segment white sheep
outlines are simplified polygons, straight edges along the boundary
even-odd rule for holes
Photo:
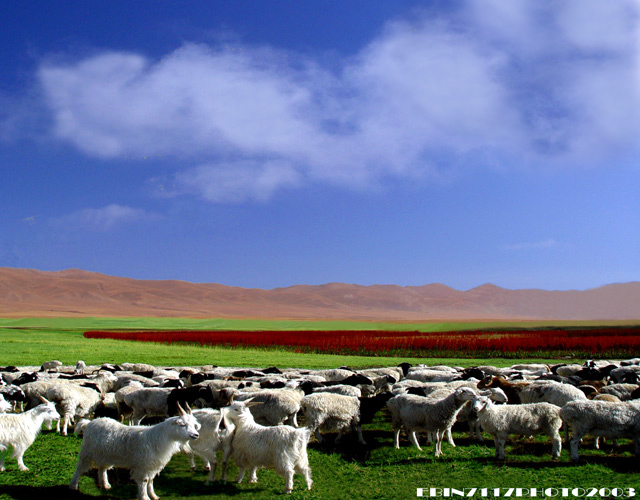
[[[135,380],[131,380],[128,384],[114,392],[114,395],[116,407],[120,420],[120,422],[123,422],[125,418],[129,418],[133,415],[133,410],[125,403],[124,398],[129,393],[142,389],[143,385],[139,381]]]
[[[320,443],[323,439],[319,430],[330,431],[340,431],[336,439],[336,443],[340,442],[343,433],[345,429],[350,428],[355,429],[358,435],[358,441],[362,444],[366,444],[362,434],[362,430],[360,424],[360,403],[358,398],[344,395],[325,392],[313,393],[302,398],[301,404],[301,408],[304,414],[306,425]]]
[[[552,456],[557,459],[560,455],[562,446],[559,430],[562,425],[562,421],[560,417],[560,407],[547,402],[525,404],[495,405],[490,396],[480,395],[473,400],[472,407],[477,413],[479,422],[484,431],[492,435],[494,439],[497,459],[505,460],[505,446],[508,436],[512,434],[529,436],[542,433],[548,435],[552,440]],[[504,402],[508,399],[504,396]]]
[[[583,391],[573,385],[561,383],[553,381],[546,381],[542,382],[535,382],[524,388],[520,393],[520,399],[521,403],[530,403],[547,402],[555,405],[561,407],[571,401],[578,400],[586,400],[587,398]]]
[[[234,395],[234,400],[241,401],[246,401],[250,399],[255,402],[259,402],[264,404],[252,406],[251,412],[257,422],[263,425],[279,425],[285,422],[297,428],[297,414],[301,408],[301,402],[304,396],[304,391],[296,389],[266,389],[245,393],[239,392]]]
[[[392,427],[394,431],[394,447],[399,450],[399,436],[401,428],[404,427],[412,444],[422,451],[416,436],[416,432],[435,433],[436,440],[435,449],[435,456],[440,457],[442,441],[446,431],[452,426],[460,409],[466,401],[470,401],[476,396],[476,392],[471,388],[467,387],[460,387],[443,399],[434,399],[408,394],[401,394],[394,397],[387,402],[392,418]]]
[[[572,429],[572,435],[570,443],[572,460],[577,461],[579,458],[578,445],[584,435],[589,434],[598,437],[607,437],[611,438],[628,437],[634,439],[636,456],[640,455],[640,403],[632,402],[613,403],[606,401],[573,401],[564,406],[560,412],[560,417]]]
[[[88,423],[84,429],[84,436],[75,472],[69,486],[73,490],[77,490],[81,476],[93,467],[98,468],[98,483],[100,488],[111,489],[107,475],[107,470],[113,467],[130,469],[132,479],[138,484],[138,500],[156,500],[160,498],[154,493],[153,482],[155,477],[166,465],[174,454],[186,446],[189,441],[198,438],[200,425],[190,411],[186,412],[179,406],[179,415],[152,426],[126,426],[110,418],[99,418]]]
[[[328,393],[339,394],[358,398],[362,397],[362,393],[361,389],[355,386],[345,385],[336,385],[330,386],[317,388],[313,390],[313,393]]]
[[[74,374],[78,375],[82,375],[85,373],[86,369],[86,364],[83,360],[79,360],[75,365]]]
[[[632,392],[636,390],[640,387],[636,384],[620,383],[616,383],[614,384],[606,385],[600,389],[600,394],[608,394],[616,396],[623,401],[630,400]]]
[[[460,374],[456,371],[447,371],[430,368],[418,369],[411,368],[404,379],[407,380],[415,380],[423,382],[450,382],[461,378]]]
[[[169,416],[167,400],[172,390],[171,388],[146,387],[128,393],[124,395],[123,400],[124,404],[131,408],[133,414],[131,419],[132,425],[139,425],[142,420],[145,416]]]
[[[287,425],[268,427],[256,423],[249,408],[262,403],[235,401],[228,407],[222,409],[225,426],[232,436],[230,444],[225,450],[223,465],[222,479],[226,480],[226,470],[228,461],[231,455],[239,469],[238,484],[243,480],[246,470],[250,470],[250,483],[258,482],[256,472],[258,467],[264,467],[274,469],[276,473],[285,478],[285,493],[291,493],[293,489],[293,481],[294,473],[303,474],[306,482],[307,489],[311,489],[313,483],[307,455],[307,446],[311,432],[307,428],[298,429]]]
[[[64,366],[62,362],[58,360],[54,360],[50,361],[44,362],[40,369],[40,371],[45,371],[49,370],[54,372],[58,372],[60,368],[60,367]]]
[[[20,472],[29,470],[25,465],[23,461],[23,456],[25,452],[33,443],[41,430],[43,422],[47,419],[56,420],[60,418],[52,402],[47,401],[43,398],[42,403],[34,408],[23,413],[15,414],[4,414],[0,415],[0,471],[5,471],[4,457],[4,453],[9,447],[13,447],[13,451],[12,458],[16,458]]]
[[[101,394],[92,389],[72,384],[60,384],[50,387],[45,394],[46,399],[54,402],[61,415],[62,425],[58,419],[57,431],[66,437],[69,423],[75,422],[75,416],[86,417],[93,413],[100,405],[103,400]]]

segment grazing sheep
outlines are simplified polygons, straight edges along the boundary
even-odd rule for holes
[[[456,371],[451,371],[437,370],[432,368],[418,369],[411,368],[405,378],[405,380],[416,380],[422,382],[449,382],[461,379],[461,374]]]
[[[23,461],[23,456],[26,450],[33,444],[41,429],[45,419],[56,420],[60,418],[53,403],[42,398],[42,403],[34,408],[23,413],[15,414],[4,414],[0,415],[0,471],[5,471],[4,457],[4,453],[9,447],[13,447],[13,451],[12,458],[16,458],[20,472],[29,470],[25,465]]]
[[[79,360],[76,364],[74,371],[75,376],[76,375],[82,375],[85,373],[86,369],[86,364],[83,360]]]
[[[627,365],[629,366],[616,367],[609,372],[609,375],[612,381],[616,383],[627,383],[638,384],[640,373],[640,366],[636,365]]]
[[[321,387],[314,389],[313,393],[328,393],[339,394],[358,398],[362,397],[362,390],[355,386],[345,385],[336,385],[334,386]]]
[[[295,472],[303,474],[305,478],[307,489],[312,488],[311,470],[308,463],[307,446],[311,432],[308,428],[298,429],[288,426],[267,427],[256,423],[249,408],[262,403],[234,401],[229,407],[222,409],[225,426],[232,436],[230,444],[225,450],[222,479],[225,480],[228,460],[231,455],[239,469],[238,484],[243,480],[246,470],[250,469],[250,483],[258,482],[256,472],[258,467],[273,468],[276,473],[285,478],[285,493],[291,493],[293,489],[293,478]]]
[[[460,387],[443,399],[432,399],[419,396],[403,394],[393,397],[387,402],[392,418],[392,427],[394,431],[394,447],[399,450],[399,436],[401,428],[404,427],[412,444],[422,451],[416,437],[416,432],[436,432],[435,456],[440,457],[442,440],[447,429],[452,426],[457,414],[466,401],[470,401],[476,396],[476,392],[470,387]]]
[[[60,367],[64,366],[62,362],[57,360],[53,360],[43,363],[43,364],[40,369],[40,371],[49,371],[58,372],[60,368]]]
[[[472,403],[473,408],[477,413],[479,422],[484,431],[492,435],[494,439],[497,459],[505,460],[505,444],[509,435],[513,434],[529,436],[542,433],[552,437],[552,456],[557,459],[560,455],[562,444],[559,432],[562,422],[560,415],[560,407],[547,402],[509,405],[495,405],[490,396],[478,395]]]
[[[132,479],[138,484],[138,500],[156,500],[160,498],[154,493],[153,482],[155,477],[166,465],[174,454],[181,450],[190,441],[198,438],[200,425],[190,411],[186,412],[180,408],[181,414],[153,426],[126,426],[108,418],[99,418],[88,423],[84,429],[84,436],[75,472],[69,487],[73,490],[77,490],[81,476],[93,467],[98,468],[98,483],[101,488],[110,489],[106,470],[114,467],[130,469]]]
[[[520,393],[520,398],[522,403],[528,403],[547,402],[561,407],[571,401],[578,400],[586,400],[587,398],[582,390],[572,385],[549,381],[543,382],[535,382],[524,388]]]
[[[125,404],[132,409],[133,414],[131,419],[132,425],[139,425],[144,417],[152,416],[165,417],[169,416],[167,400],[172,389],[168,388],[150,387],[145,388],[130,392],[124,395],[122,399]]]
[[[102,396],[97,392],[91,389],[71,384],[59,384],[51,387],[46,391],[45,398],[55,403],[62,416],[62,427],[60,430],[60,420],[58,420],[58,430],[64,436],[66,436],[69,423],[74,421],[76,416],[82,417],[86,417],[93,413],[99,407],[103,400]]]
[[[233,401],[246,401],[250,399],[255,402],[264,403],[259,405],[252,405],[251,410],[255,421],[263,425],[274,426],[287,422],[297,428],[297,414],[301,408],[301,402],[304,396],[304,392],[300,390],[278,389],[272,389],[246,393],[237,393],[234,397]]]
[[[618,397],[623,401],[627,401],[633,398],[631,397],[632,393],[640,387],[637,384],[619,383],[603,386],[600,390],[600,394],[609,394],[614,395]]]
[[[129,384],[132,381],[137,381],[145,387],[157,387],[159,386],[158,382],[143,376],[132,373],[119,373],[115,382],[112,388],[114,392]]]
[[[125,403],[124,399],[126,395],[135,391],[142,389],[143,385],[139,381],[131,380],[128,384],[117,390],[114,394],[116,408],[120,421],[123,422],[125,418],[131,418],[133,413],[133,409]]]
[[[327,393],[313,393],[302,398],[301,404],[301,408],[304,414],[306,425],[315,436],[318,442],[322,442],[323,438],[320,434],[320,430],[329,431],[339,431],[339,436],[335,439],[337,444],[341,439],[344,429],[349,428],[355,429],[358,434],[358,439],[361,444],[366,444],[363,437],[359,419],[360,407],[360,402],[358,398],[339,394]]]
[[[578,445],[584,435],[589,434],[598,437],[608,437],[612,438],[627,437],[634,439],[636,456],[640,455],[640,404],[633,402],[614,403],[606,401],[587,401],[572,401],[561,409],[560,416],[565,423],[570,426],[572,433],[570,444],[571,448],[571,458],[576,462],[579,458]]]

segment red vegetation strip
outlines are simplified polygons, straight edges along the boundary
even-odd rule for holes
[[[498,352],[505,353],[549,351],[554,352],[577,352],[598,355],[614,352],[629,354],[637,353],[640,346],[640,328],[590,328],[561,330],[465,331],[426,333],[421,332],[377,331],[138,331],[132,332],[88,331],[83,334],[87,338],[98,339],[103,338],[163,343],[186,343],[202,345],[285,347],[308,351],[332,353],[355,352],[367,353],[372,355],[399,352],[445,352],[465,354],[473,354],[483,352]]]

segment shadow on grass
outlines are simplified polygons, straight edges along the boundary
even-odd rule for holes
[[[357,433],[353,432],[344,435],[339,443],[334,442],[339,433],[323,433],[323,442],[319,443],[314,440],[309,443],[308,448],[324,453],[337,453],[345,462],[356,462],[361,465],[365,465],[373,451],[382,448],[388,448],[390,445],[389,432],[383,431],[365,431],[364,438],[367,444],[364,445],[358,442]]]
[[[516,468],[538,469],[539,468],[566,468],[579,467],[582,465],[597,465],[605,467],[617,473],[628,474],[640,472],[640,462],[635,457],[629,456],[589,456],[585,457],[581,457],[578,462],[568,461],[529,462],[523,461],[507,461],[505,465]]]
[[[11,498],[17,500],[32,500],[38,498],[49,500],[85,500],[94,499],[114,500],[118,498],[110,495],[98,496],[88,495],[80,492],[71,490],[66,486],[37,487],[20,485],[7,485],[5,486],[0,486],[0,495],[7,495]]]

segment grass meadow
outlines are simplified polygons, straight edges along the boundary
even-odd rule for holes
[[[558,461],[551,460],[551,444],[544,438],[513,438],[507,445],[507,461],[495,461],[492,441],[477,443],[469,440],[464,428],[454,430],[455,448],[444,442],[442,457],[435,459],[432,446],[425,445],[423,453],[409,445],[405,436],[401,436],[401,450],[394,450],[388,415],[382,411],[372,423],[363,427],[368,446],[359,445],[355,436],[347,434],[338,447],[333,442],[333,435],[321,446],[313,438],[308,450],[315,483],[312,491],[305,491],[302,477],[296,477],[292,499],[379,499],[402,500],[417,498],[417,488],[489,488],[490,498],[495,498],[490,489],[501,488],[500,497],[508,495],[506,488],[538,488],[535,498],[546,498],[541,489],[550,488],[548,498],[584,498],[591,492],[587,488],[605,488],[590,498],[621,498],[606,490],[614,488],[640,488],[640,461],[634,458],[631,441],[623,439],[616,448],[609,441],[596,451],[588,437],[581,447],[581,462],[571,463],[566,448]],[[234,329],[312,329],[308,322],[280,322],[216,320],[72,319],[0,320],[0,365],[39,365],[50,359],[59,359],[69,365],[82,358],[89,364],[108,362],[146,362],[158,365],[270,366],[320,368],[345,365],[359,367],[395,365],[402,361],[469,366],[483,364],[506,366],[514,363],[513,359],[463,359],[345,356],[297,353],[285,350],[167,345],[103,339],[84,339],[81,333],[87,329]],[[24,456],[29,472],[19,472],[14,459],[6,457],[7,470],[0,473],[0,500],[13,499],[135,498],[137,490],[125,471],[110,471],[110,479],[113,488],[107,493],[96,488],[95,474],[81,478],[79,493],[71,492],[66,487],[73,473],[81,439],[74,436],[62,437],[51,431],[44,431]],[[156,491],[165,500],[188,499],[282,499],[283,480],[269,470],[258,471],[259,484],[216,483],[205,486],[206,472],[190,472],[186,455],[176,455],[156,481]],[[430,331],[478,328],[477,324],[430,323],[409,328]],[[335,329],[346,330],[344,322],[332,322]],[[318,322],[317,329],[329,330],[328,322]],[[234,478],[236,469],[230,465],[229,478]],[[558,362],[563,360],[537,359],[528,361]],[[361,323],[345,325],[361,330]],[[395,325],[377,325],[381,330]],[[561,488],[569,488],[564,497]],[[397,329],[407,329],[407,323]]]

